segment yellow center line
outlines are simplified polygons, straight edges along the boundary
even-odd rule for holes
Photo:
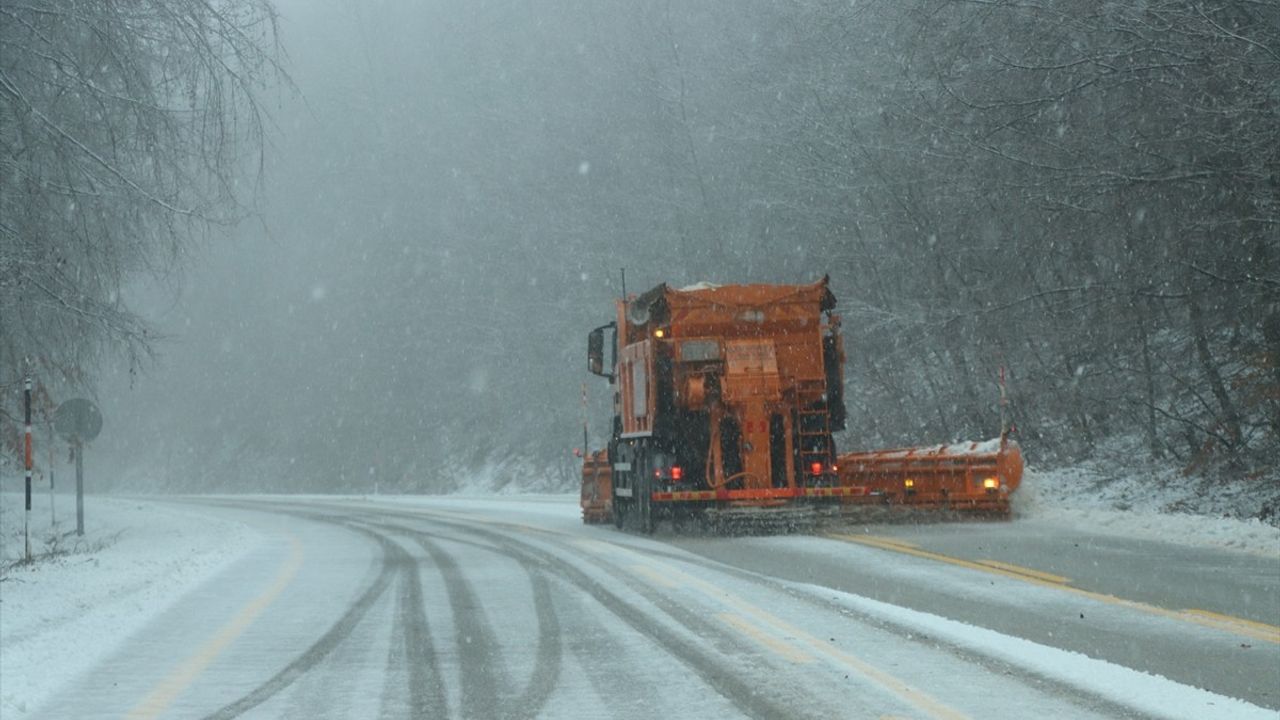
[[[1194,624],[1262,641],[1280,644],[1280,628],[1268,624],[1202,610],[1173,610],[1067,585],[1069,579],[1018,566],[986,560],[971,561],[915,548],[874,537],[843,534],[828,534],[827,537],[946,563],[991,574],[1007,577],[1031,584],[1047,587],[1105,603]]]
[[[296,537],[289,536],[289,554],[272,584],[262,593],[247,604],[212,636],[203,646],[177,666],[173,672],[156,686],[145,698],[125,716],[130,720],[149,720],[162,714],[181,693],[185,691],[222,651],[246,630],[250,625],[283,591],[292,581],[302,564],[304,554],[301,543]]]
[[[744,617],[730,613],[718,613],[716,617],[784,658],[796,664],[808,664],[814,661],[813,657],[791,644],[771,635],[754,625]]]
[[[918,548],[918,545],[901,539],[883,536],[877,536],[867,535],[862,537],[873,542],[909,548]]]
[[[1020,566],[991,559],[984,559],[976,561],[980,564],[991,567],[1057,584],[1068,584],[1071,580],[1065,577],[1050,573]]]
[[[943,562],[972,569],[1022,580],[1037,580],[1055,585],[1069,580],[1053,575],[1051,581],[1042,576],[1047,575],[1038,571],[1013,565],[991,561],[970,561],[924,550],[901,543],[889,542],[877,537],[833,533],[827,535],[827,537]]]
[[[594,554],[606,554],[611,552],[612,546],[608,543],[602,541],[591,539],[574,539],[569,541],[572,544]]]
[[[615,546],[619,555],[627,555],[640,562],[629,566],[636,573],[641,566],[646,568],[645,577],[656,576],[696,589],[713,601],[736,611],[738,615],[720,612],[717,617],[783,656],[792,659],[791,654],[798,653],[808,659],[800,662],[809,662],[814,659],[804,651],[774,635],[779,634],[807,646],[809,650],[836,662],[870,680],[885,690],[937,720],[969,720],[969,716],[943,703],[917,688],[855,656],[837,648],[830,643],[812,635],[714,584],[627,548]]]
[[[674,588],[679,587],[679,584],[671,578],[661,573],[656,569],[642,564],[634,564],[628,567],[635,573],[644,577],[653,583],[666,588]]]
[[[757,619],[761,622],[808,645],[811,649],[836,661],[864,676],[900,698],[939,720],[968,720],[968,716],[956,710],[896,677],[849,653],[845,652],[711,583],[673,568],[667,568],[670,574],[683,577],[690,586],[698,587],[707,595]]]
[[[1274,643],[1280,643],[1280,628],[1264,623],[1214,612],[1202,609],[1185,609],[1181,613],[1198,619],[1193,621],[1224,628],[1236,633],[1242,628],[1252,630],[1270,637],[1264,638]]]

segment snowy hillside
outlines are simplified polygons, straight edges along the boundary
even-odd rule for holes
[[[1220,481],[1184,476],[1170,469],[1156,469],[1119,475],[1108,471],[1100,462],[1049,471],[1028,468],[1021,487],[1013,497],[1014,512],[1019,521],[1057,523],[1079,528],[1091,528],[1101,533],[1160,540],[1176,543],[1241,549],[1280,555],[1280,515],[1264,509],[1280,507],[1280,484],[1253,480]],[[1258,518],[1265,514],[1267,522]]]

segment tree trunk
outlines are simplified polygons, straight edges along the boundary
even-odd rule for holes
[[[1189,300],[1189,310],[1194,342],[1199,362],[1212,391],[1222,410],[1221,422],[1232,445],[1233,450],[1238,449],[1242,439],[1241,423],[1239,414],[1228,392],[1218,367],[1213,359],[1204,323],[1203,313],[1198,297],[1192,296]]]
[[[1271,387],[1267,389],[1266,394],[1270,409],[1269,420],[1274,441],[1280,441],[1280,304],[1273,304],[1269,312],[1263,321],[1263,334],[1266,348],[1264,364],[1271,370]]]
[[[1155,384],[1150,345],[1149,303],[1144,302],[1139,314],[1139,331],[1141,335],[1141,348],[1144,384],[1144,397],[1146,408],[1146,414],[1144,430],[1150,454],[1154,458],[1160,458],[1162,454],[1156,427]]]

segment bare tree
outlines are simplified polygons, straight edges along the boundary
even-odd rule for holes
[[[0,413],[9,403],[9,390],[31,366],[71,384],[83,382],[104,349],[122,350],[135,363],[150,352],[152,337],[145,323],[124,305],[119,292],[127,279],[143,272],[163,277],[178,267],[188,243],[216,227],[234,224],[251,209],[254,165],[260,164],[265,118],[259,95],[271,79],[283,77],[278,63],[276,13],[269,0],[150,0],[123,3],[74,0],[0,0],[0,396]]]

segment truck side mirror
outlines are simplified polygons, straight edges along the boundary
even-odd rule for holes
[[[613,373],[605,371],[604,360],[604,330],[616,328],[616,323],[612,322],[594,329],[588,335],[588,369],[590,373],[609,379],[612,383]],[[612,369],[612,364],[616,364],[616,341],[615,339],[614,356],[610,369]]]
[[[589,333],[588,340],[588,369],[592,374],[599,375],[604,375],[603,368],[603,332],[604,328],[596,328]]]

